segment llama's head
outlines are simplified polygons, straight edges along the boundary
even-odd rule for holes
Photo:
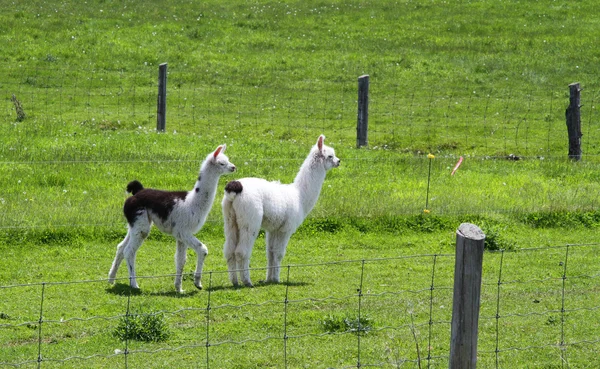
[[[324,144],[325,135],[320,135],[315,146],[316,148],[314,157],[317,162],[322,164],[327,171],[340,165],[340,159],[336,157],[334,149]]]
[[[209,168],[214,171],[219,175],[226,174],[234,172],[236,168],[234,164],[230,162],[228,158],[224,153],[227,145],[224,144],[217,147],[216,150],[207,156],[202,166],[201,171],[203,171]]]

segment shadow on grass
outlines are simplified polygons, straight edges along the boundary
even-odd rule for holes
[[[174,290],[170,291],[158,292],[150,292],[146,293],[141,289],[136,289],[125,283],[117,283],[112,286],[106,289],[106,292],[112,294],[122,296],[132,296],[143,295],[167,297],[182,298],[186,298],[191,297],[198,294],[199,290],[194,290],[186,291],[182,294]]]
[[[110,287],[106,289],[107,293],[118,295],[126,296],[141,295],[142,291],[139,289],[137,289],[130,287],[130,285],[123,283],[116,283]]]
[[[153,296],[167,297],[180,298],[187,298],[192,297],[202,291],[198,290],[189,290],[191,291],[185,290],[182,294],[174,290],[172,291],[158,292],[154,292],[148,293],[148,295]]]
[[[175,290],[159,292],[152,292],[144,293],[142,289],[136,289],[129,286],[131,285],[124,283],[117,283],[106,289],[106,292],[110,294],[122,296],[132,296],[143,295],[178,298],[187,298],[192,297],[200,293],[209,291],[212,292],[228,290],[236,290],[250,288],[243,285],[239,286],[227,285],[210,287],[201,290],[195,289],[186,290],[184,293],[179,293]],[[304,282],[280,282],[280,283],[260,281],[251,288],[259,288],[278,285],[292,287],[301,287],[310,285],[310,283]]]
[[[224,290],[234,290],[250,288],[260,288],[274,285],[278,285],[292,287],[307,286],[311,283],[303,282],[282,282],[278,283],[272,282],[259,281],[258,283],[255,283],[253,287],[247,287],[243,285],[236,286],[230,285],[218,286],[214,286],[206,289],[206,291],[214,292]]]

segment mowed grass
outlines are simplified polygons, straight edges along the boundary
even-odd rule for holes
[[[0,246],[3,256],[0,271],[0,363],[4,366],[41,367],[351,367],[371,365],[389,367],[448,367],[455,231],[461,222],[477,223],[488,234],[488,248],[510,251],[485,253],[479,352],[480,367],[590,367],[597,360],[598,328],[597,268],[593,260],[597,253],[598,201],[597,53],[593,47],[598,29],[598,5],[590,0],[576,3],[517,2],[309,1],[254,2],[204,1],[200,3],[116,2],[29,1],[6,4],[0,19],[0,93],[2,97],[0,147]],[[321,132],[342,160],[342,166],[328,173],[318,204],[289,245],[281,284],[234,289],[229,284],[221,251],[223,237],[219,195],[199,238],[210,248],[201,292],[186,277],[183,296],[173,292],[174,239],[154,231],[137,256],[142,291],[130,291],[125,267],[115,287],[105,281],[117,244],[126,235],[122,209],[125,183],[136,178],[149,187],[175,190],[192,189],[201,160],[221,142],[240,171],[219,182],[250,175],[289,182]],[[112,334],[125,313],[162,314],[171,335],[164,343],[122,342]],[[582,82],[583,161],[568,161],[564,111],[571,82]],[[371,77],[369,147],[356,150],[356,78],[365,73]],[[169,65],[167,131],[156,134],[156,67],[164,61]],[[356,320],[360,314],[371,326],[367,335],[325,330],[328,322]],[[265,278],[264,235],[259,236],[252,260],[252,280]],[[18,123],[10,98],[15,93],[28,117]],[[195,253],[189,252],[186,273],[195,267]],[[465,160],[454,176],[449,174],[460,156]]]

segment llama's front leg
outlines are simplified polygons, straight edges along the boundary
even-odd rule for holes
[[[177,239],[176,245],[175,262],[176,268],[175,283],[174,281],[176,291],[183,294],[184,290],[182,288],[182,283],[184,266],[186,262],[187,254],[187,247],[185,243]]]
[[[266,248],[268,265],[267,266],[267,273],[266,282],[280,283],[280,275],[281,263],[286,251],[287,245],[292,234],[290,233],[282,233],[272,232],[267,234],[266,240],[267,244]]]
[[[196,238],[192,236],[189,237],[187,242],[190,247],[194,249],[197,255],[197,259],[196,268],[194,275],[194,283],[197,288],[201,290],[203,287],[201,281],[202,274],[204,261],[208,253],[207,247]]]
[[[124,251],[130,239],[129,234],[129,230],[127,234],[122,242],[118,244],[116,254],[110,270],[108,276],[108,282],[112,284],[114,283],[118,269],[120,265],[124,258]]]

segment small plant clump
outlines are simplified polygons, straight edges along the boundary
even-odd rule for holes
[[[13,94],[11,98],[11,100],[13,103],[15,107],[18,122],[22,122],[26,117],[26,115],[22,106],[21,102],[17,99],[15,95]]]
[[[113,334],[116,337],[123,341],[128,340],[133,340],[147,342],[162,342],[167,340],[170,335],[167,325],[162,314],[134,314],[123,316],[120,320]]]
[[[372,323],[371,319],[364,317],[357,318],[339,317],[329,316],[322,321],[321,324],[324,331],[328,333],[345,332],[351,332],[355,334],[363,333],[363,335],[367,333],[372,330]]]

